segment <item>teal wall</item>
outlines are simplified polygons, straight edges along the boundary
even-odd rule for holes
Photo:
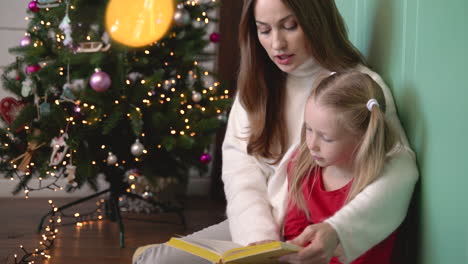
[[[468,0],[336,0],[348,26],[350,38],[366,57],[371,67],[381,74],[393,92],[400,118],[413,148],[417,155],[421,176],[415,199],[418,218],[418,264],[468,263],[468,94]]]

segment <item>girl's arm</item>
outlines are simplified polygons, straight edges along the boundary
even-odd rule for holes
[[[222,148],[223,154],[223,163],[222,176],[227,202],[227,214],[229,221],[230,229],[233,241],[244,245],[263,240],[280,240],[280,230],[272,215],[270,203],[267,194],[267,178],[269,173],[263,164],[248,154],[246,150],[249,125],[247,114],[237,99],[233,103],[229,119],[226,134]]]

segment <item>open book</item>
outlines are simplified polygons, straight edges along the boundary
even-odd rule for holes
[[[179,249],[208,260],[213,263],[220,264],[230,263],[235,264],[247,264],[278,263],[277,258],[284,255],[293,253],[298,251],[303,248],[298,246],[279,241],[270,242],[258,245],[242,247],[242,246],[233,242],[217,240],[193,238],[177,238],[173,237],[165,244]]]

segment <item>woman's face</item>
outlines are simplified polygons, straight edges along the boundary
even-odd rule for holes
[[[309,41],[300,26],[293,12],[279,0],[255,0],[254,13],[257,29],[257,33],[259,41],[273,62],[283,71],[288,73],[294,70],[312,56]]]

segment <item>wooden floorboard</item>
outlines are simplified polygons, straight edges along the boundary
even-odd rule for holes
[[[49,252],[51,259],[46,261],[40,260],[34,263],[61,264],[87,264],[96,263],[105,264],[109,263],[116,264],[131,264],[131,258],[136,248],[143,245],[163,242],[172,236],[188,234],[221,221],[225,219],[224,210],[225,206],[224,201],[215,201],[207,198],[197,197],[192,197],[185,201],[185,209],[183,213],[187,221],[187,230],[183,228],[177,214],[169,212],[147,214],[143,213],[122,213],[125,231],[125,248],[119,248],[119,228],[116,222],[112,222],[107,219],[100,221],[93,221],[81,227],[71,225],[58,226],[59,232],[52,248]],[[48,199],[40,198],[33,199],[9,198],[0,198],[0,209],[2,216],[0,220],[0,263],[14,264],[13,256],[16,252],[20,256],[24,255],[18,246],[22,245],[30,252],[37,248],[41,237],[36,231],[37,227],[42,216],[50,210]],[[78,212],[88,212],[96,208],[95,199],[71,208],[65,212],[71,213]],[[54,204],[59,207],[75,199],[53,199]]]

